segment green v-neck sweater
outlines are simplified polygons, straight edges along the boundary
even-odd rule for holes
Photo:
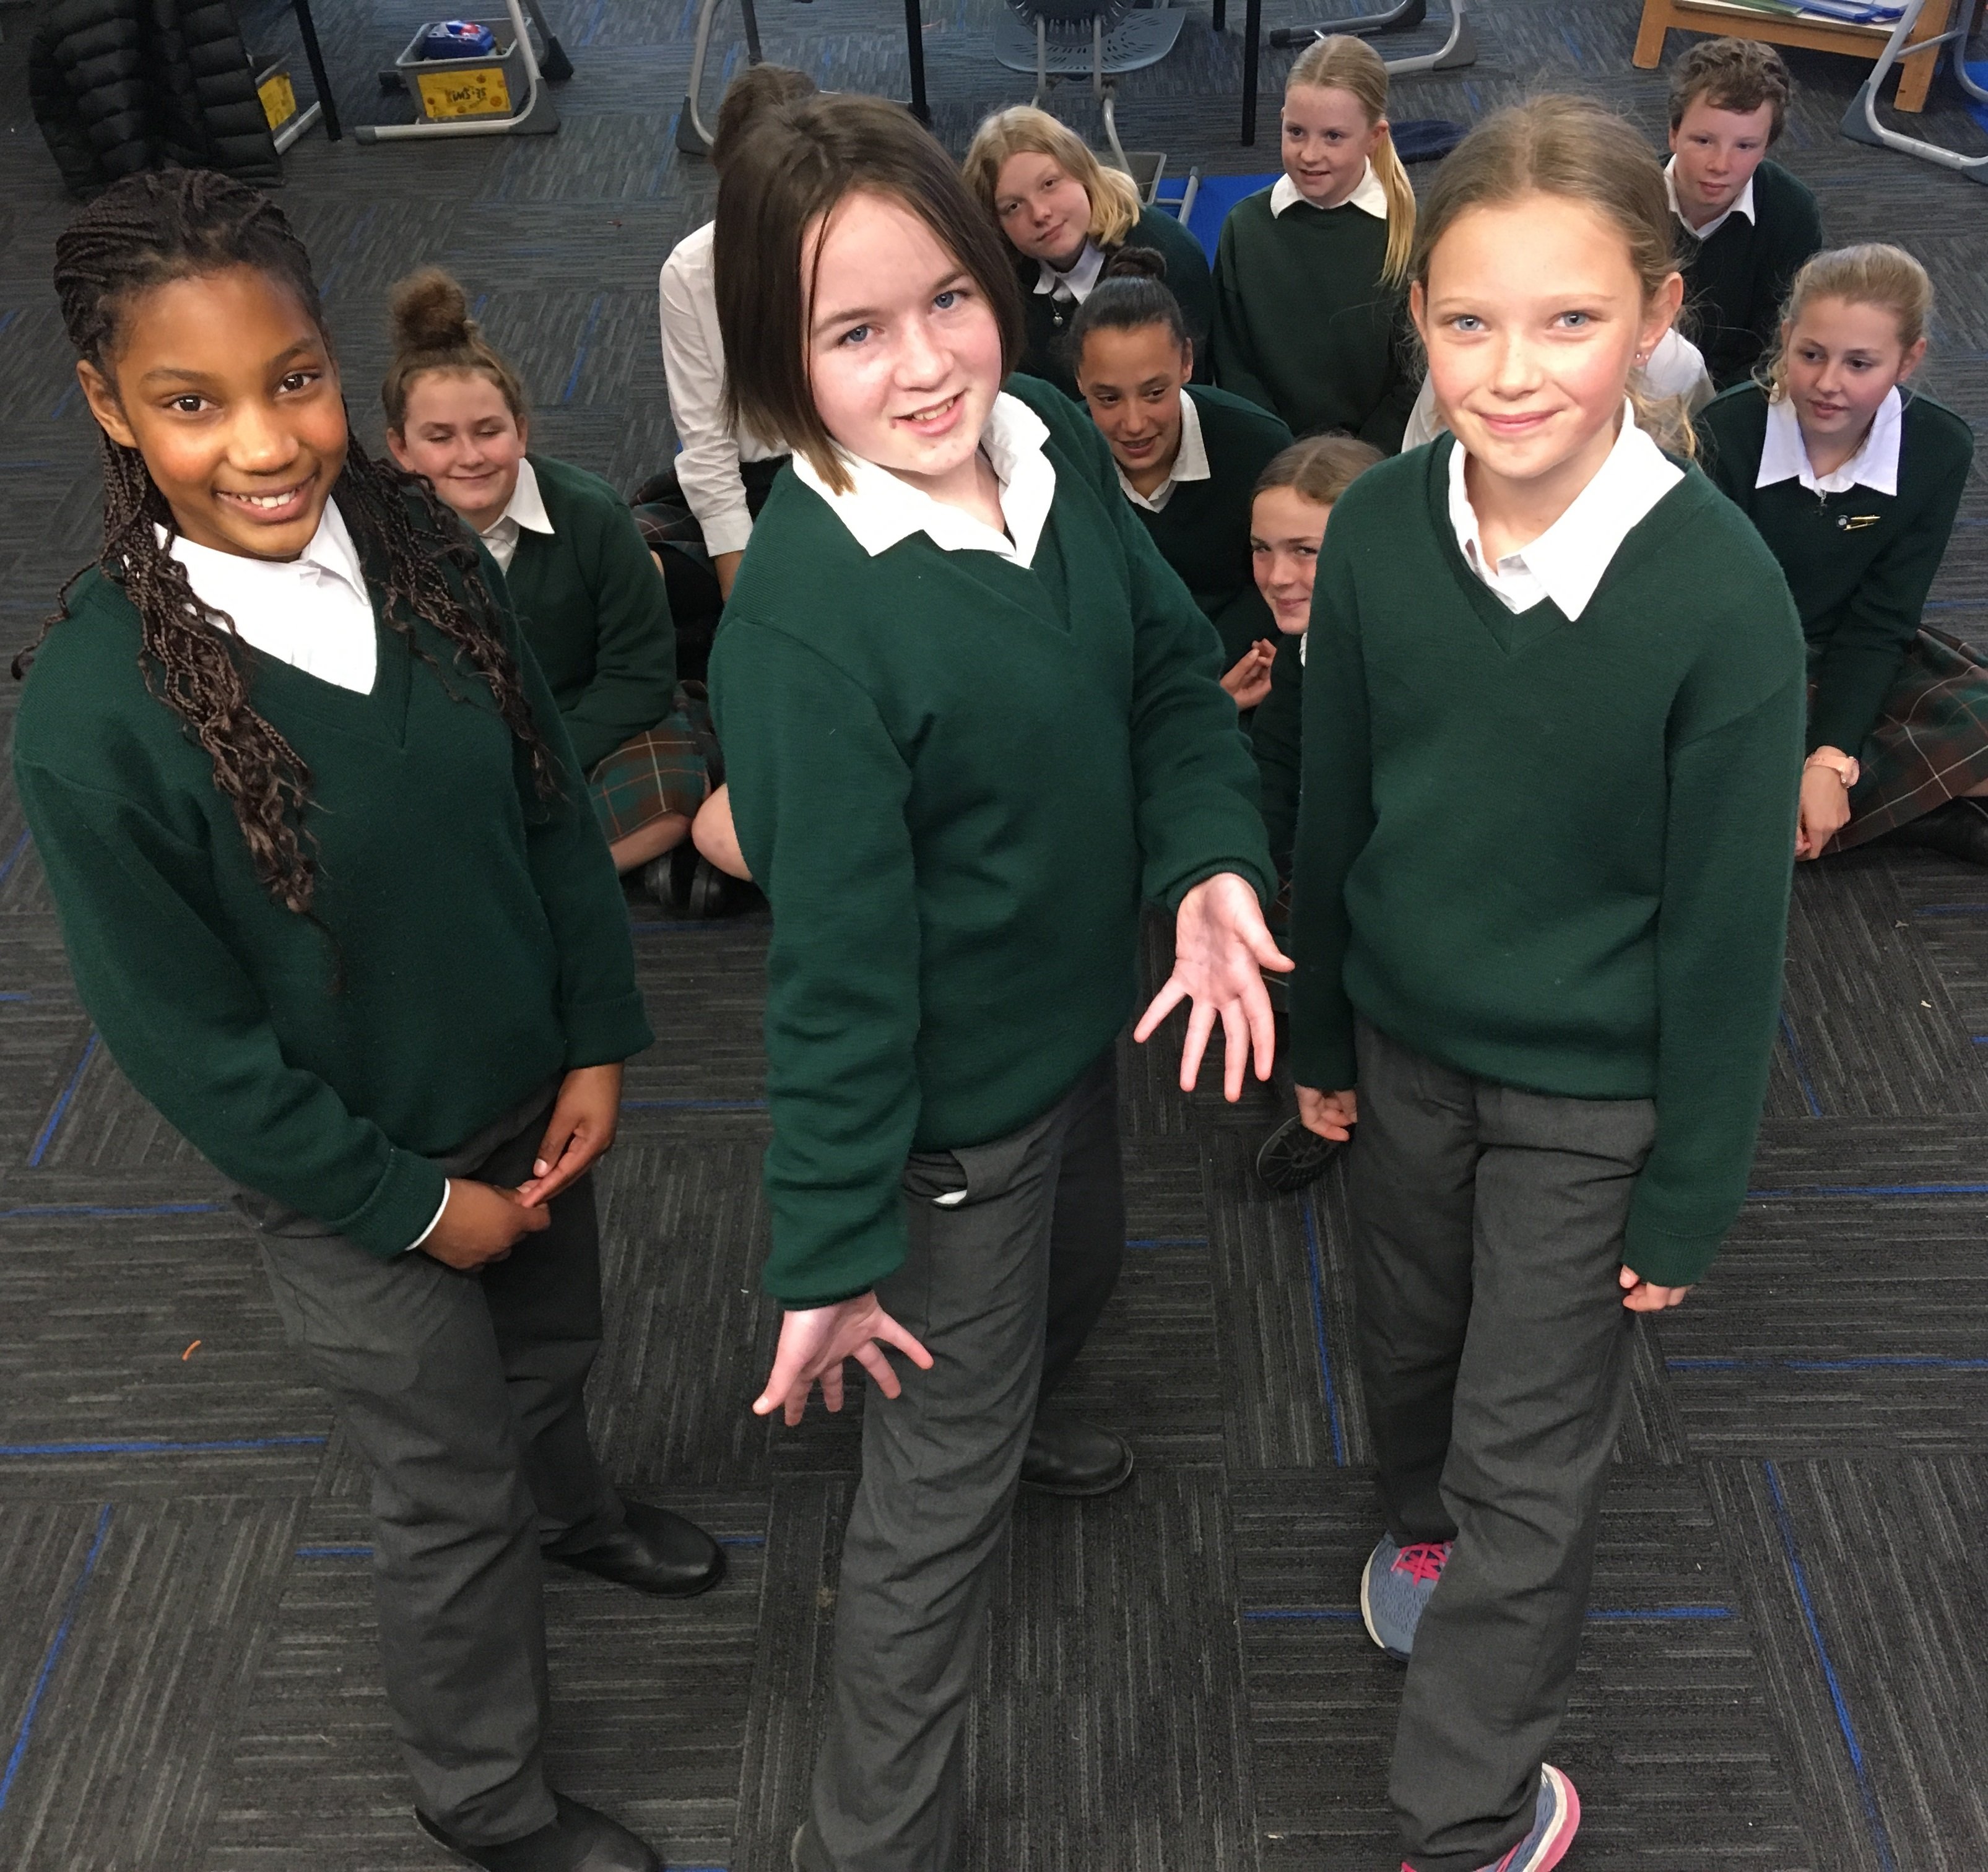
[[[610,752],[664,720],[674,706],[676,680],[674,627],[664,583],[627,505],[604,479],[564,462],[533,454],[532,462],[553,534],[522,529],[505,580],[512,602],[551,690],[582,769],[590,770]]]
[[[1030,567],[979,550],[944,551],[918,532],[871,558],[823,498],[783,471],[756,528],[712,654],[712,698],[741,847],[773,908],[765,1032],[773,1134],[765,1164],[773,1232],[766,1286],[789,1306],[848,1296],[895,1269],[906,1252],[899,1186],[907,1155],[999,1139],[1046,1112],[1116,1036],[1131,1009],[1141,902],[1174,907],[1194,884],[1224,871],[1273,890],[1249,755],[1219,674],[1216,637],[1123,498],[1107,449],[1087,416],[1047,386],[1017,377],[1007,387],[1046,423],[1057,491]]]
[[[1381,283],[1388,237],[1387,223],[1349,203],[1327,211],[1300,201],[1273,218],[1267,188],[1237,203],[1222,225],[1214,270],[1214,368],[1216,384],[1276,413],[1297,435],[1345,431],[1391,454],[1398,450],[1419,386],[1418,375],[1408,367],[1405,292]]]
[[[1625,1263],[1658,1285],[1689,1284],[1708,1266],[1743,1199],[1777,1026],[1800,753],[1804,668],[1800,636],[1780,573],[1758,538],[1695,468],[1629,533],[1577,621],[1547,600],[1514,615],[1467,569],[1447,517],[1449,435],[1364,475],[1336,507],[1320,559],[1303,680],[1301,793],[1293,863],[1293,1067],[1299,1083],[1328,1090],[1354,1086],[1354,1014],[1413,1049],[1474,1077],[1547,1093],[1594,1100],[1655,1099],[1658,1132],[1630,1205]]]
[[[546,807],[487,691],[427,626],[414,626],[418,648],[450,672],[445,681],[394,628],[377,629],[378,675],[368,695],[341,688],[243,647],[253,703],[309,766],[313,793],[302,826],[316,843],[316,923],[276,906],[255,878],[242,834],[205,755],[144,681],[137,614],[117,583],[90,573],[35,660],[19,708],[12,762],[17,786],[48,878],[80,995],[112,1056],[140,1092],[225,1174],[389,1259],[420,1235],[441,1202],[445,1177],[434,1161],[565,1069],[623,1059],[648,1045],[624,905],[549,691],[522,644],[513,644],[535,713],[563,769],[564,799]]]
[[[1176,217],[1161,208],[1148,206],[1120,246],[1143,247],[1159,252],[1166,262],[1165,283],[1180,305],[1184,321],[1195,350],[1195,379],[1205,381],[1209,375],[1207,357],[1213,308],[1210,269],[1200,242]],[[1072,360],[1067,356],[1067,337],[1073,306],[1036,289],[1042,275],[1037,262],[1025,258],[1016,262],[1023,313],[1023,348],[1016,370],[1053,384],[1073,400],[1079,397]]]
[[[1715,399],[1696,418],[1711,478],[1753,523],[1784,571],[1814,661],[1815,692],[1810,711],[1807,744],[1856,753],[1877,722],[1922,619],[1923,607],[1950,538],[1975,451],[1973,432],[1963,418],[1928,397],[1912,394],[1905,404],[1895,497],[1858,485],[1839,493],[1817,496],[1794,478],[1763,488],[1754,486],[1766,441],[1767,394],[1756,384],[1743,384]]]
[[[1678,255],[1686,288],[1682,329],[1700,346],[1715,387],[1723,390],[1746,379],[1776,336],[1782,309],[1795,273],[1824,244],[1824,231],[1815,196],[1796,177],[1770,160],[1761,162],[1753,177],[1755,218],[1734,211],[1702,242],[1680,221],[1678,225]]]
[[[1256,482],[1268,464],[1293,439],[1287,427],[1274,415],[1246,400],[1211,387],[1190,386],[1185,393],[1195,401],[1211,470],[1209,480],[1178,483],[1160,512],[1134,506],[1163,557],[1179,576],[1222,639],[1225,654],[1232,663],[1259,639],[1276,637],[1276,625],[1255,584],[1249,542],[1252,502]]]

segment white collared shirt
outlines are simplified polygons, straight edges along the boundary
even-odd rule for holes
[[[1895,385],[1880,407],[1861,444],[1842,465],[1825,476],[1814,474],[1792,400],[1784,396],[1770,402],[1762,457],[1755,484],[1756,489],[1797,478],[1805,488],[1819,496],[1845,492],[1855,485],[1887,496],[1896,496],[1902,429],[1902,397]]]
[[[1384,222],[1389,217],[1386,192],[1369,160],[1361,179],[1341,206],[1351,205]],[[1300,202],[1310,205],[1288,174],[1280,177],[1271,191],[1270,208],[1274,218]]]
[[[545,507],[533,465],[527,458],[520,459],[514,490],[501,516],[480,535],[484,543],[503,572],[509,572],[522,529],[527,529],[551,536],[556,530]]]
[[[1163,511],[1178,484],[1212,479],[1212,472],[1197,407],[1193,397],[1184,387],[1180,394],[1182,427],[1178,452],[1167,476],[1150,494],[1140,494],[1128,477],[1123,466],[1115,462],[1121,488],[1131,504],[1154,513]]]
[[[702,530],[705,546],[712,555],[744,549],[749,540],[752,525],[740,465],[786,454],[786,448],[730,425],[725,414],[725,371],[715,300],[713,260],[714,223],[705,223],[677,245],[660,270],[659,303],[662,350],[672,422],[681,447],[675,464],[679,488]]]
[[[194,594],[210,611],[227,615],[241,640],[264,654],[328,683],[361,694],[370,694],[377,674],[377,620],[356,549],[334,501],[327,499],[317,529],[296,559],[267,560],[215,550],[175,536],[167,549],[183,568]],[[159,528],[161,544],[166,545],[166,529]]]
[[[1039,275],[1033,290],[1036,295],[1050,294],[1066,302],[1083,303],[1097,286],[1107,256],[1095,241],[1087,240],[1077,259],[1068,270],[1057,270],[1039,258]]]
[[[1633,407],[1625,400],[1620,429],[1611,451],[1593,478],[1554,524],[1522,549],[1488,563],[1466,482],[1466,451],[1460,444],[1452,447],[1449,466],[1449,507],[1450,520],[1467,565],[1510,611],[1518,613],[1550,599],[1571,622],[1587,607],[1626,536],[1683,477],[1682,472],[1635,423]]]
[[[882,467],[838,450],[840,461],[854,485],[848,493],[837,493],[828,487],[802,454],[793,457],[793,471],[799,479],[825,500],[867,553],[874,557],[915,532],[924,532],[942,550],[985,550],[1024,567],[1031,566],[1055,493],[1055,469],[1042,449],[1050,432],[1034,412],[1019,400],[1003,392],[994,401],[979,444],[999,482],[1006,534],[991,528],[958,509],[938,501]]]
[[[1734,213],[1742,215],[1750,222],[1757,225],[1754,194],[1754,179],[1751,175],[1733,204],[1700,228],[1693,228],[1679,204],[1674,173],[1676,159],[1674,154],[1665,167],[1664,175],[1670,207],[1682,225],[1699,241],[1708,240]]]

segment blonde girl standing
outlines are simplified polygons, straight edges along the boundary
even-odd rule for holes
[[[1411,262],[1412,305],[1449,436],[1369,471],[1337,502],[1317,573],[1303,694],[1303,789],[1294,857],[1293,1061],[1303,1115],[1320,1136],[1347,1137],[1362,1374],[1385,1526],[1361,1584],[1369,1635],[1408,1665],[1390,1784],[1411,1872],[1544,1872],[1565,1856],[1581,1813],[1572,1780],[1544,1760],[1569,1699],[1586,1609],[1601,1495],[1627,1389],[1633,1315],[1675,1306],[1704,1273],[1741,1205],[1777,1019],[1804,681],[1800,634],[1780,569],[1703,475],[1639,428],[1628,390],[1680,303],[1662,172],[1633,127],[1585,100],[1545,96],[1479,126],[1435,177]]]
[[[1961,640],[1922,624],[1923,605],[1946,551],[1974,454],[1973,434],[1963,418],[1909,385],[1925,351],[1934,291],[1922,265],[1898,247],[1873,244],[1817,255],[1797,275],[1766,382],[1736,385],[1703,412],[1709,472],[1756,525],[1786,573],[1807,640],[1813,684],[1796,857],[1804,860],[1840,851],[1886,833],[1978,865],[1988,859],[1988,671]]]
[[[1314,42],[1293,65],[1283,99],[1282,151],[1285,174],[1272,188],[1239,202],[1222,225],[1214,270],[1214,369],[1217,384],[1276,413],[1297,435],[1343,430],[1391,453],[1398,449],[1418,385],[1405,354],[1404,282],[1416,221],[1414,191],[1392,142],[1386,113],[1388,78],[1381,57],[1362,40],[1341,35]]]

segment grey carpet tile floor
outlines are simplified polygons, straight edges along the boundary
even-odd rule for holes
[[[1871,850],[1797,877],[1783,1030],[1750,1198],[1724,1260],[1685,1309],[1640,1326],[1581,1678],[1557,1750],[1587,1799],[1571,1872],[1969,1872],[1988,1862],[1975,1729],[1988,1689],[1980,1548],[1988,1384],[1988,876],[1919,854]],[[0,1864],[29,1872],[355,1872],[448,1863],[411,1827],[374,1662],[365,1469],[289,1352],[224,1186],[123,1080],[73,994],[43,878],[9,786],[0,785]],[[1290,1089],[1177,1090],[1178,1022],[1120,1058],[1130,1215],[1124,1277],[1068,1399],[1137,1437],[1142,1465],[1124,1494],[1088,1505],[1023,1501],[998,1583],[969,1753],[970,1872],[1364,1872],[1395,1864],[1385,1775],[1399,1677],[1358,1627],[1357,1573],[1375,1527],[1338,1176],[1297,1199],[1268,1195],[1249,1170]],[[727,1542],[728,1581],[691,1605],[657,1607],[566,1573],[547,1583],[556,1775],[654,1837],[678,1871],[777,1872],[803,1802],[826,1681],[840,1532],[857,1468],[863,1401],[790,1430],[749,1414],[775,1328],[754,1274],[762,1241],[764,914],[695,925],[631,899],[639,971],[660,1044],[629,1071],[623,1139],[601,1180],[608,1326],[592,1404],[604,1456],[624,1487],[700,1517]],[[530,385],[539,444],[633,486],[674,447],[654,334],[654,268],[712,202],[708,166],[674,150],[695,12],[679,0],[547,0],[575,66],[556,137],[394,148],[308,137],[289,154],[282,199],[315,251],[359,428],[374,434],[386,288],[419,262],[450,265]],[[46,282],[52,242],[69,212],[27,116],[17,12],[6,13],[0,71],[0,645],[29,640],[98,531],[95,453]],[[1836,238],[1901,238],[1924,257],[1942,295],[1925,384],[1980,427],[1988,417],[1988,195],[1967,181],[1840,137],[1854,67],[1794,54],[1800,93],[1779,155],[1820,191]],[[1395,114],[1468,119],[1543,86],[1585,88],[1660,131],[1663,76],[1633,71],[1634,0],[1495,0],[1474,8],[1479,62],[1397,86]],[[1239,143],[1240,4],[1222,35],[1196,8],[1172,57],[1120,86],[1125,140],[1214,174],[1270,171],[1284,52],[1265,51],[1257,142]],[[765,49],[832,86],[904,93],[902,11],[884,0],[766,0]],[[923,32],[936,130],[958,150],[982,111],[1026,93],[989,54],[997,0],[929,0]],[[421,19],[406,0],[320,0],[316,14],[348,123],[388,111],[373,80]],[[1988,502],[1977,470],[1929,620],[1988,640]],[[1922,124],[1959,147],[1988,147],[1944,83]],[[284,7],[245,0],[256,43],[296,52]],[[1095,138],[1095,104],[1066,85],[1054,103]],[[1297,0],[1270,0],[1266,25],[1315,16]]]

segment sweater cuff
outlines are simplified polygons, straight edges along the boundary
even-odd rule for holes
[[[699,516],[705,551],[713,557],[722,553],[744,551],[749,543],[753,523],[749,508],[742,497],[735,509],[728,505],[723,511]]]
[[[622,1063],[654,1044],[654,1036],[647,1022],[639,991],[631,990],[627,995],[600,1002],[566,1005],[561,1012],[566,1043],[563,1066],[566,1072],[591,1066]]]
[[[1652,1285],[1672,1287],[1694,1286],[1699,1282],[1717,1255],[1727,1232],[1679,1233],[1638,1215],[1633,1201],[1621,1250],[1623,1265]]]
[[[448,1178],[438,1164],[414,1153],[395,1147],[390,1151],[386,1170],[366,1204],[348,1217],[324,1219],[331,1228],[379,1259],[395,1260],[430,1232],[447,1198]]]

